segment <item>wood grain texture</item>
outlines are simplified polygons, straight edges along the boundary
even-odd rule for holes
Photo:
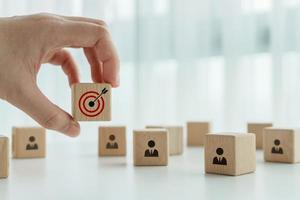
[[[255,135],[251,133],[224,133],[214,134],[210,133],[205,136],[205,173],[212,173],[217,174],[230,175],[235,176],[244,174],[254,172],[256,168],[256,160]]]
[[[2,136],[0,134],[0,178],[7,178],[9,174],[9,165],[8,150],[9,146],[8,148],[9,141],[8,137]]]
[[[163,129],[144,129],[142,130],[134,130],[133,133],[133,149],[134,165],[137,166],[164,166],[168,165],[169,147],[168,141],[169,141],[168,137],[168,133],[167,130]]]
[[[98,139],[99,137],[98,145],[99,143],[98,150],[98,155],[101,156],[125,156],[126,154],[126,127],[124,126],[104,126],[106,127],[100,126],[102,127],[99,127]]]
[[[74,118],[78,121],[111,121],[111,85],[103,83],[76,83],[78,84],[73,84],[71,88],[72,92],[72,114]],[[104,88],[108,89],[107,93],[101,95],[101,96],[97,101],[96,98],[99,94],[100,95]],[[96,100],[92,107],[89,103],[94,100]]]
[[[263,138],[264,144],[263,142],[264,156],[265,161],[273,162],[292,163],[300,162],[300,152],[299,154],[300,146],[300,133],[299,129],[285,128],[281,128],[274,127],[270,128],[266,128],[264,129]]]
[[[168,131],[169,135],[169,154],[172,155],[179,155],[183,154],[183,128],[182,126],[166,125],[149,125],[145,127],[148,129],[165,129]]]
[[[204,144],[205,139],[205,135],[210,132],[210,123],[208,122],[187,122],[187,140],[188,146],[203,146]]]
[[[45,129],[40,127],[13,127],[12,132],[12,153],[14,158],[42,158],[46,156],[46,138]]]
[[[262,149],[263,145],[263,132],[264,128],[268,127],[272,127],[274,125],[271,123],[248,123],[247,127],[248,131],[248,133],[254,133],[256,136],[256,148],[258,149]]]

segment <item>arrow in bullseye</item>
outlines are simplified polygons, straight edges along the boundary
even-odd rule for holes
[[[94,100],[89,102],[88,104],[91,108],[92,107],[94,106],[96,101],[103,95],[107,93],[109,91],[105,88],[103,88],[101,92]]]

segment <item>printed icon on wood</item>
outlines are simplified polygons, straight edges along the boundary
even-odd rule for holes
[[[140,130],[134,130],[133,133],[133,153],[134,165],[137,166],[164,166],[168,165],[169,147],[169,134],[167,130],[165,129],[144,129]]]
[[[223,157],[224,150],[222,148],[218,148],[217,147],[216,152],[218,156],[214,157],[213,162],[213,164],[222,165],[227,165],[227,161],[225,157]]]
[[[148,143],[149,150],[148,148],[145,152],[145,157],[158,157],[159,155],[158,151],[159,150],[155,149],[155,142],[154,140],[150,140]]]
[[[28,140],[29,140],[29,142],[26,146],[26,150],[38,150],[38,145],[39,144],[35,143],[35,139],[36,140],[34,136],[30,136]]]
[[[274,154],[283,154],[283,150],[281,146],[280,148],[280,140],[279,139],[275,139],[274,141],[274,145],[276,146],[273,146],[271,152]]]
[[[111,87],[109,84],[89,83],[80,83],[72,85],[72,110],[73,116],[76,120],[81,121],[107,121],[111,120]]]
[[[126,154],[126,127],[124,126],[101,126],[100,128],[99,126],[98,140],[99,138],[98,145],[98,152],[99,156],[125,156]]]
[[[109,141],[106,145],[106,149],[118,149],[118,144],[115,140],[115,134],[114,136],[113,134],[109,136]]]
[[[256,150],[255,135],[251,133],[210,133],[205,136],[205,146],[204,150],[205,158],[205,172],[209,173],[235,176],[250,173],[255,171],[256,167]]]

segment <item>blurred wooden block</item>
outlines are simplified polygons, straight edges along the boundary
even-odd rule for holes
[[[74,118],[79,121],[111,121],[111,87],[109,84],[89,83],[78,83],[72,85],[72,114]]]
[[[258,149],[262,149],[263,145],[263,132],[264,128],[268,127],[272,127],[274,125],[271,123],[248,123],[248,133],[254,133],[256,136],[256,148]]]
[[[232,133],[222,133],[220,134],[207,134],[205,142],[205,172],[208,173],[231,175],[235,176],[244,174],[254,172],[256,168],[256,156],[255,139],[255,135],[251,133],[244,133],[240,134]]]
[[[7,178],[8,176],[9,171],[9,167],[8,150],[8,144],[9,140],[8,137],[2,136],[0,134],[0,178]]]
[[[292,163],[300,162],[300,129],[278,128],[270,127],[264,129],[263,137],[263,141],[264,157],[265,161],[275,162]]]
[[[187,134],[188,146],[203,146],[204,144],[205,139],[205,135],[210,132],[210,123],[208,122],[187,122]]]
[[[168,131],[169,135],[169,154],[172,155],[179,155],[183,153],[183,127],[181,126],[175,126],[161,125],[155,126],[157,125],[149,125],[151,126],[146,126],[147,129],[165,129]]]
[[[126,127],[124,126],[108,126],[104,127],[99,127],[99,152],[99,156],[125,156],[126,154]]]
[[[13,127],[12,134],[12,153],[14,158],[38,158],[45,157],[46,155],[46,139],[45,130],[44,128],[36,127]]]
[[[168,165],[169,148],[168,143],[168,134],[167,130],[163,129],[146,129],[142,130],[134,130],[133,133],[133,149],[134,161],[134,165],[139,166],[164,166]]]

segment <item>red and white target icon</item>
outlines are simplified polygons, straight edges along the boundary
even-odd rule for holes
[[[107,93],[109,91],[105,88],[101,91],[100,95],[97,91],[88,91],[82,94],[79,99],[78,104],[81,113],[88,117],[95,117],[99,115],[103,112],[105,106],[105,102],[103,96],[103,95]]]

